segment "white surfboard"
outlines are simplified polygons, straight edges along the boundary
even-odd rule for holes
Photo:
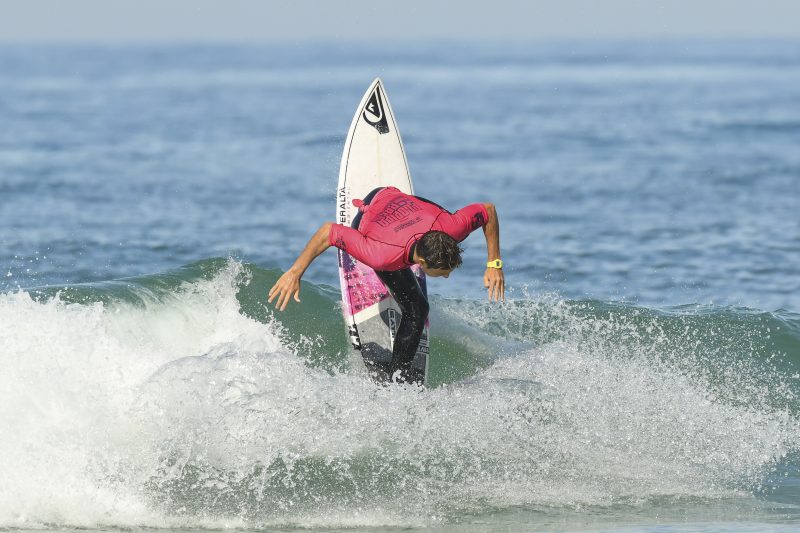
[[[350,227],[359,210],[351,204],[353,199],[362,199],[377,187],[393,186],[406,193],[413,194],[413,187],[399,131],[380,78],[373,80],[357,108],[345,143],[341,162],[336,203],[336,222]],[[352,348],[360,351],[368,368],[380,379],[389,379],[381,371],[391,360],[393,341],[401,315],[399,306],[371,268],[359,262],[342,250],[338,250],[339,268],[344,318]],[[429,324],[427,321],[412,366],[427,376],[427,365]],[[427,295],[424,274],[416,264],[413,268],[423,293]]]

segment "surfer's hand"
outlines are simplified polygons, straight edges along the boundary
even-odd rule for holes
[[[484,277],[484,285],[488,290],[488,297],[490,301],[492,300],[499,301],[504,300],[504,289],[505,285],[504,276],[502,269],[494,268],[487,268]]]
[[[275,305],[279,310],[283,311],[288,304],[293,295],[296,302],[300,303],[299,292],[300,294],[300,282],[301,274],[292,269],[290,269],[282,275],[270,290],[268,302],[271,303],[277,298]]]

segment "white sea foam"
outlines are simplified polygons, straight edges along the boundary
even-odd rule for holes
[[[161,299],[142,291],[143,305],[119,303],[70,304],[57,297],[44,302],[36,301],[24,290],[0,296],[0,389],[0,473],[0,526],[28,526],[32,524],[104,524],[125,525],[163,522],[159,514],[150,511],[138,488],[127,476],[137,473],[139,453],[144,443],[141,420],[131,415],[141,397],[140,386],[162,367],[183,358],[205,354],[226,342],[257,350],[272,350],[280,346],[269,327],[239,315],[235,292],[241,266],[234,263],[214,280],[195,282]]]
[[[454,514],[520,506],[580,507],[590,505],[631,504],[661,497],[697,498],[746,497],[774,463],[794,448],[800,432],[790,414],[724,403],[682,372],[636,353],[636,342],[611,355],[605,345],[575,338],[517,347],[469,380],[432,389],[376,386],[358,372],[333,375],[308,365],[281,342],[277,326],[242,316],[235,294],[243,282],[241,265],[232,262],[213,279],[194,281],[164,296],[140,294],[145,304],[69,304],[58,298],[38,303],[23,291],[0,296],[0,391],[0,527],[62,526],[263,527],[272,525],[333,526],[436,524]],[[560,328],[580,320],[556,302],[547,302],[549,320]],[[540,312],[542,303],[533,302],[504,308],[509,315]],[[468,319],[490,331],[495,327],[472,308]],[[441,303],[440,312],[458,321],[458,307]],[[474,345],[486,345],[490,336],[483,332]]]

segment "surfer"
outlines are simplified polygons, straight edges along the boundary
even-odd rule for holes
[[[418,381],[411,367],[429,311],[429,305],[410,267],[418,264],[428,277],[446,277],[462,263],[460,243],[474,230],[483,228],[487,246],[488,260],[484,278],[489,300],[504,300],[505,284],[499,245],[499,224],[495,207],[490,203],[471,204],[453,213],[426,199],[406,194],[392,186],[374,190],[362,200],[352,200],[359,209],[351,227],[329,222],[324,223],[312,237],[290,269],[281,276],[269,292],[269,302],[276,300],[276,307],[284,311],[292,297],[299,303],[301,277],[314,259],[331,246],[337,247],[374,270],[401,308],[401,318],[394,341],[391,365],[386,370],[390,376],[398,376],[398,381]]]

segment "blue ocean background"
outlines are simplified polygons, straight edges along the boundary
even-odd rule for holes
[[[663,531],[793,531],[800,521],[800,41],[560,41],[480,45],[463,43],[94,45],[0,45],[0,462],[0,529],[157,529],[432,528],[444,531],[658,530]],[[328,251],[306,273],[301,303],[277,314],[266,302],[266,292],[323,221],[332,220],[341,149],[356,105],[375,76],[383,80],[401,131],[417,193],[453,210],[478,200],[498,206],[508,300],[490,305],[482,285],[486,246],[480,233],[465,241],[465,264],[447,280],[431,280],[432,364],[429,388],[375,386],[348,348],[340,311],[335,253]]]

